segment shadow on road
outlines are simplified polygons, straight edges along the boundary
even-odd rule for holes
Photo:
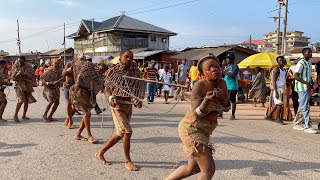
[[[6,157],[22,155],[22,152],[19,150],[17,149],[21,149],[27,147],[35,146],[38,144],[9,144],[1,142],[0,143],[0,150],[10,150],[7,152],[0,152],[0,157]]]
[[[269,173],[272,173],[276,175],[289,175],[291,174],[287,171],[308,170],[313,170],[318,171],[320,168],[320,163],[304,162],[298,162],[278,161],[262,160],[258,161],[244,160],[216,160],[216,164],[217,170],[229,170],[233,169],[237,170],[247,168],[252,168],[251,173],[252,175],[259,176],[269,176]]]

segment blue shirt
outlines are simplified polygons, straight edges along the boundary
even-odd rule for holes
[[[229,90],[238,90],[238,76],[237,76],[239,71],[239,67],[235,64],[231,65],[226,66],[225,70],[228,72],[232,73],[235,76],[230,76],[226,74],[225,75],[224,79],[226,83],[228,91]]]

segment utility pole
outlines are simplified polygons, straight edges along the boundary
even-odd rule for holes
[[[252,49],[252,38],[250,34],[249,39],[249,49]]]
[[[93,56],[95,56],[95,40],[94,27],[94,19],[92,19],[92,48]]]
[[[21,56],[21,42],[20,38],[19,25],[19,21],[17,18],[17,32],[18,34],[17,43],[19,50],[19,56]]]
[[[286,53],[287,42],[286,39],[287,23],[288,7],[288,1],[290,0],[284,0],[284,7],[285,5],[284,12],[285,10],[284,14],[283,27],[282,43],[282,54],[285,55]]]
[[[278,1],[278,21],[277,30],[277,34],[276,49],[276,53],[278,54],[282,53],[280,51],[280,26],[281,12],[281,8],[283,1],[279,0]]]
[[[64,65],[66,65],[66,39],[65,36],[66,38],[65,32],[66,34],[65,29],[66,31],[65,22],[64,24],[64,38],[63,42],[64,48]]]

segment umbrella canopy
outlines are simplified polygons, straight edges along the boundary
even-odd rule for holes
[[[276,58],[280,55],[273,53],[268,52],[265,52],[256,54],[253,55],[248,57],[242,61],[238,64],[239,68],[245,68],[249,66],[251,68],[259,67],[264,68],[272,68],[277,66],[278,65],[276,61]],[[290,61],[291,60],[287,61],[287,67],[290,67],[291,63]]]

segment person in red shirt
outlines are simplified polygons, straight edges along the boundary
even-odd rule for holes
[[[157,75],[158,71],[156,67],[155,69],[155,64],[153,61],[151,67],[147,67],[146,70],[146,76],[148,81],[149,79],[149,82],[147,84],[148,96],[147,98],[148,104],[153,104],[154,102],[154,98],[156,90],[157,85],[155,81],[157,80]]]

